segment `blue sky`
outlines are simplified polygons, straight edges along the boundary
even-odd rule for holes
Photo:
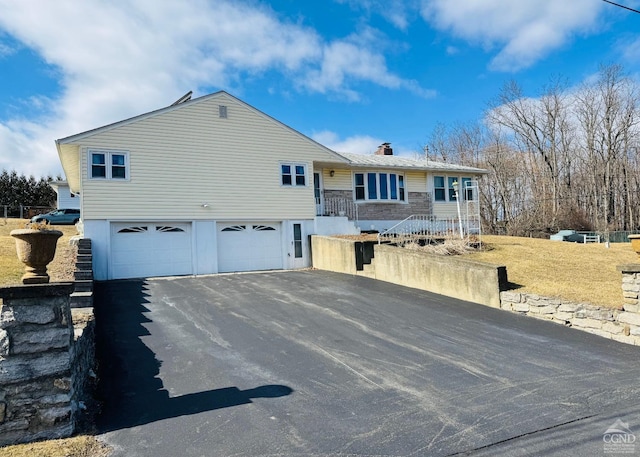
[[[169,105],[190,89],[197,96],[223,89],[327,146],[343,152],[370,153],[382,142],[391,142],[396,154],[409,155],[421,150],[437,123],[471,122],[482,119],[484,110],[507,80],[516,79],[528,96],[536,96],[552,76],[564,76],[575,86],[595,75],[600,64],[620,63],[631,76],[640,78],[640,15],[599,0],[281,0],[121,0],[0,0],[0,168],[38,176],[61,173],[54,140]],[[618,0],[625,6],[640,9],[640,0]]]

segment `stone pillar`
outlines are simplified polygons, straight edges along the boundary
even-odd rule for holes
[[[622,287],[624,303],[622,312],[617,315],[617,320],[624,325],[624,334],[627,339],[633,338],[635,345],[640,345],[640,263],[636,264],[630,264],[617,266],[618,271],[622,272]]]
[[[640,303],[639,299],[640,295],[640,263],[636,264],[618,265],[616,269],[622,273],[622,288],[624,303],[624,310],[629,312],[640,313]]]
[[[73,330],[69,302],[73,287],[71,283],[52,283],[0,288],[0,297],[3,301],[0,310],[0,445],[69,436],[74,432],[72,381],[71,376],[71,348],[73,340]]]

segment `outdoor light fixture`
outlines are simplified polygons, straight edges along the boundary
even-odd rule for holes
[[[208,203],[202,203],[201,206],[203,208],[209,208],[210,206],[210,204]]]
[[[332,178],[334,176],[335,172],[334,170],[330,170],[330,173],[329,173]]]

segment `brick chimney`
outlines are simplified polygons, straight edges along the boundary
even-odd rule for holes
[[[390,145],[390,143],[382,143],[375,152],[375,155],[393,155],[393,150]]]

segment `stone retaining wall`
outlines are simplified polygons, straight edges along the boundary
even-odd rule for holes
[[[621,310],[587,304],[571,302],[559,299],[539,296],[534,294],[510,292],[501,292],[501,308],[528,316],[551,321],[621,342],[629,344],[640,345],[640,314],[625,309]]]
[[[559,299],[539,296],[534,294],[511,292],[501,292],[501,308],[533,317],[548,320],[617,341],[624,343],[640,346],[640,264],[617,266],[618,270],[622,272],[622,289],[624,300],[623,309],[617,309],[567,301]]]

